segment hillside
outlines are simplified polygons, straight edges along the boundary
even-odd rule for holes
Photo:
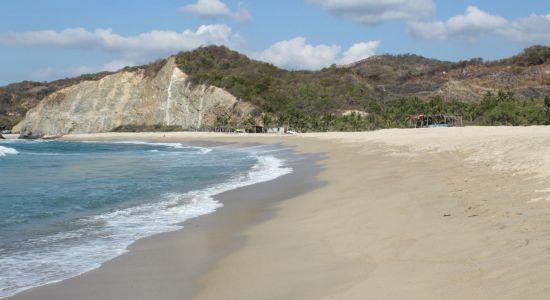
[[[135,130],[170,130],[186,128],[200,128],[214,126],[222,115],[236,123],[241,123],[250,118],[259,115],[259,110],[248,102],[240,101],[228,92],[215,86],[190,83],[188,76],[175,65],[175,58],[171,57],[147,68],[126,69],[103,77],[98,80],[83,81],[59,90],[47,96],[36,106],[28,111],[24,119],[14,127],[14,130],[27,137],[57,136],[73,133],[87,133]]]
[[[317,71],[287,71],[266,63],[256,61],[224,47],[210,46],[187,52],[181,52],[174,57],[178,68],[189,76],[190,84],[220,87],[242,101],[249,102],[264,112],[266,123],[275,118],[278,123],[314,116],[318,118],[341,114],[346,111],[363,111],[371,114],[371,124],[363,128],[402,126],[401,118],[408,113],[414,114],[419,110],[430,111],[432,105],[439,105],[438,111],[460,114],[477,123],[483,123],[483,113],[478,112],[480,104],[485,98],[485,104],[504,99],[525,106],[529,99],[536,99],[533,106],[542,107],[543,96],[550,95],[550,47],[533,46],[513,57],[498,61],[484,62],[480,59],[458,62],[446,62],[414,55],[384,55],[372,57],[347,66],[333,66]],[[29,82],[17,83],[0,88],[0,128],[10,128],[23,119],[27,111],[39,104],[42,99],[64,89],[83,82],[96,81],[113,74],[105,72],[45,83]],[[160,60],[154,63],[140,67],[124,68],[123,72],[140,72],[153,77],[167,61]],[[303,126],[323,129],[331,125],[293,124],[297,127]],[[311,123],[320,120],[305,120]],[[388,114],[393,114],[388,122]]]
[[[68,78],[47,82],[41,82],[25,81],[8,85],[0,88],[0,129],[5,128],[10,128],[14,126],[23,119],[28,110],[38,105],[41,100],[47,96],[57,91],[77,84],[86,81],[97,81],[115,72],[101,72],[93,74],[85,74],[72,78]],[[150,64],[137,67],[127,67],[122,70],[135,71],[141,69],[145,70],[149,75],[157,72],[166,60],[159,60]]]
[[[0,128],[10,128],[19,122],[25,115],[28,110],[34,107],[45,97],[61,89],[78,83],[82,81],[91,80],[97,80],[108,74],[108,72],[80,76],[75,78],[65,79],[49,82],[37,82],[27,81],[11,84],[0,88]]]
[[[314,72],[296,71],[285,71],[268,64],[249,59],[245,56],[223,47],[205,47],[192,52],[185,52],[177,55],[178,66],[185,72],[190,74],[199,82],[206,82],[227,89],[238,97],[268,106],[276,107],[297,105],[307,111],[314,103],[328,97],[328,102],[314,107],[332,111],[339,108],[365,108],[365,100],[380,100],[416,96],[425,97],[442,96],[446,99],[455,99],[478,103],[487,91],[513,91],[521,100],[546,95],[550,90],[550,65],[548,52],[550,48],[535,46],[514,57],[500,61],[483,63],[480,58],[456,63],[430,59],[415,55],[387,55],[375,56],[348,66],[340,67],[335,66]]]

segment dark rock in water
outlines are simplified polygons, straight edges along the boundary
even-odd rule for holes
[[[1,133],[0,134],[0,139],[5,139]]]

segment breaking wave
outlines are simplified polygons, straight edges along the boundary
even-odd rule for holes
[[[256,154],[252,154],[257,162],[246,172],[205,188],[182,193],[167,193],[161,196],[161,201],[112,211],[98,215],[81,218],[77,222],[79,226],[72,230],[22,241],[20,245],[12,245],[20,249],[30,249],[13,255],[1,255],[5,249],[0,249],[0,265],[2,269],[0,273],[0,297],[12,295],[26,289],[70,278],[99,267],[103,263],[126,252],[129,245],[139,239],[156,234],[182,229],[181,223],[189,219],[212,213],[223,205],[213,196],[238,188],[272,180],[292,172],[292,168],[286,167],[283,160],[271,155]],[[162,143],[170,147],[184,147],[178,143]],[[0,151],[5,151],[11,148],[1,147]]]
[[[16,149],[8,147],[0,146],[0,156],[13,155],[17,155],[19,153]]]

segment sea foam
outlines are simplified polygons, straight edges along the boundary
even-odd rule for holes
[[[13,155],[17,155],[19,153],[16,149],[8,147],[0,146],[0,156]]]
[[[175,142],[156,142],[136,141],[112,141],[107,143],[116,144],[138,145],[159,146],[175,149],[185,149],[196,150],[203,154],[206,154],[212,151],[214,149],[204,147],[194,146],[190,146]],[[106,143],[108,142],[102,141],[83,141],[86,143]],[[150,151],[153,152],[161,152],[157,149],[154,149],[158,151]]]
[[[26,289],[63,280],[97,268],[103,263],[126,252],[129,245],[139,239],[156,234],[182,229],[181,222],[203,215],[212,213],[223,205],[213,196],[238,188],[272,180],[292,172],[292,168],[284,166],[284,161],[274,156],[251,153],[257,162],[247,172],[218,184],[214,184],[203,189],[180,193],[167,193],[161,196],[161,202],[149,203],[92,216],[81,219],[79,229],[26,241],[26,249],[33,249],[33,243],[41,246],[39,251],[27,251],[14,256],[0,257],[0,265],[2,269],[0,276],[0,297],[12,295]],[[170,147],[180,147],[170,142]]]

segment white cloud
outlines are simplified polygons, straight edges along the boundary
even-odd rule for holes
[[[0,45],[7,46],[32,46],[43,45],[61,47],[71,47],[77,45],[82,48],[90,46],[96,42],[94,33],[86,31],[85,29],[78,27],[80,28],[70,28],[58,32],[51,30],[16,32],[6,32],[0,33]]]
[[[509,20],[503,17],[497,15],[493,15],[474,6],[469,6],[466,10],[465,14],[452,17],[446,21],[424,22],[411,22],[408,29],[410,34],[420,39],[437,39],[444,40],[452,38],[463,38],[473,40],[485,34],[497,34],[510,40],[529,43],[543,42],[550,42],[550,15],[532,15],[525,18],[514,20]]]
[[[278,42],[274,44],[262,52],[249,54],[256,59],[274,64],[279,67],[292,70],[317,70],[335,64],[349,64],[369,57],[375,54],[377,49],[380,45],[380,41],[373,41],[358,43],[353,45],[342,53],[342,47],[337,45],[313,45],[307,44],[306,39],[302,37],[297,37],[292,39]],[[116,71],[128,66],[133,66],[141,64],[149,61],[135,60],[129,58],[121,57],[98,67],[82,66],[74,68],[67,68],[63,69],[55,68],[46,68],[38,70],[31,75],[31,79],[40,81],[60,78],[77,76],[82,74],[99,72],[104,71]],[[114,40],[109,42],[109,49],[125,51],[128,48],[134,49],[137,45],[118,46],[121,42]],[[70,43],[63,43],[63,45],[75,46]],[[168,42],[157,41],[159,43],[164,44]],[[41,42],[40,46],[45,46]]]
[[[550,14],[542,15],[537,15],[533,14],[527,17],[515,20],[509,23],[509,26],[500,29],[496,32],[512,40],[527,43],[550,43]]]
[[[230,10],[228,6],[220,0],[198,0],[197,3],[184,6],[179,9],[182,12],[191,14],[196,15],[200,17],[207,18],[227,18],[232,19],[239,22],[247,22],[252,20],[252,15],[241,3],[236,11]]]
[[[466,10],[465,14],[452,17],[445,22],[438,21],[434,22],[414,22],[409,25],[409,31],[413,36],[424,39],[446,39],[450,37],[457,37],[474,38],[489,32],[493,32],[498,29],[507,26],[508,22],[505,18],[487,13],[474,6],[469,6]]]
[[[103,65],[94,67],[87,66],[83,66],[68,68],[54,68],[50,67],[39,69],[33,72],[28,79],[40,81],[48,81],[53,79],[73,77],[85,74],[98,73],[96,72],[109,71],[114,72],[128,66],[134,66],[140,64],[133,61],[127,60],[118,60],[118,59],[109,62]]]
[[[181,32],[156,30],[131,36],[124,36],[113,32],[111,28],[88,31],[82,28],[71,28],[60,31],[47,30],[39,31],[15,32],[0,33],[0,46],[25,47],[48,47],[94,49],[117,53],[123,58],[143,61],[183,50],[190,50],[205,45],[215,44],[236,47],[242,40],[238,34],[234,34],[231,28],[223,24],[201,25],[196,31],[186,30]]]
[[[372,56],[380,44],[379,40],[365,43],[359,43],[354,45],[348,50],[342,54],[342,50],[341,46],[335,45],[311,45],[306,43],[306,39],[302,37],[297,37],[292,39],[278,42],[267,49],[259,53],[253,54],[256,59],[262,60],[283,68],[295,70],[299,69],[312,70],[316,70],[337,63],[346,64]]]
[[[202,25],[195,31],[189,29],[181,32],[156,30],[131,36],[125,36],[115,33],[111,28],[88,31],[82,28],[71,28],[60,31],[47,30],[37,31],[15,32],[0,33],[0,45],[16,47],[47,47],[97,49],[113,52],[123,53],[130,56],[138,56],[150,54],[164,54],[184,50],[190,50],[203,45],[214,44],[218,45],[237,46],[241,41],[240,35],[233,33],[230,27],[222,24]]]
[[[97,29],[93,31],[89,31],[83,28],[70,28],[59,31],[49,30],[18,32],[0,32],[0,46],[29,48],[38,47],[50,47],[66,49],[95,49],[110,54],[113,60],[105,65],[92,67],[84,66],[76,68],[46,68],[38,70],[29,76],[36,80],[48,80],[79,75],[85,73],[92,73],[102,71],[115,71],[127,66],[139,65],[180,51],[192,50],[201,46],[214,44],[227,46],[233,48],[239,48],[243,40],[238,34],[234,33],[229,26],[221,24],[204,25],[195,30],[185,30],[181,32],[156,30],[135,35],[123,35],[115,33],[112,29]]]
[[[435,14],[435,4],[433,0],[417,0],[413,1],[409,0],[309,0],[310,2],[320,6],[331,14],[349,19],[355,22],[371,25],[388,21],[401,20],[417,20],[429,17]]]
[[[375,55],[376,51],[380,45],[380,41],[368,41],[370,42],[357,43],[350,47],[347,51],[343,53],[343,57],[340,61],[341,64],[348,64],[362,60],[371,56]]]
[[[135,35],[121,35],[108,28],[89,31],[83,28],[71,28],[59,31],[50,30],[0,33],[0,46],[17,47],[50,47],[66,49],[88,49],[102,51],[111,55],[112,61],[99,67],[92,67],[84,66],[76,68],[59,69],[47,68],[36,71],[33,77],[38,80],[42,80],[79,75],[83,73],[92,73],[102,71],[115,71],[124,67],[146,63],[158,58],[180,51],[192,50],[200,46],[213,44],[222,45],[239,50],[244,42],[242,38],[226,25],[220,24],[200,26],[197,30],[187,30],[180,32],[155,30]],[[366,58],[374,54],[381,42],[375,41],[355,44],[344,52],[340,45],[313,45],[306,43],[306,39],[302,37],[297,37],[292,39],[278,42],[261,52],[250,54],[255,58],[272,63],[282,68],[315,70],[335,64],[346,64]]]
[[[341,46],[331,45],[319,45],[315,46],[307,44],[305,38],[300,37],[289,40],[278,42],[273,45],[256,56],[258,59],[263,60],[284,68],[293,69],[319,69],[335,62],[337,57],[341,50]]]

